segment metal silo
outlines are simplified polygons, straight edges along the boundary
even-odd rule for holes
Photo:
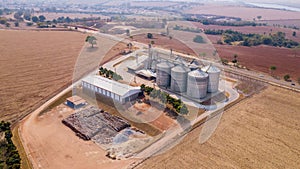
[[[157,60],[153,60],[152,62],[151,69],[154,73],[155,72],[157,68],[158,61]]]
[[[187,75],[190,70],[189,68],[183,65],[177,65],[171,69],[171,90],[173,90],[175,92],[185,92],[187,87]]]
[[[199,69],[193,71],[188,73],[187,86],[187,95],[193,98],[199,99],[202,98],[206,97],[207,93],[208,79],[208,74],[204,72]]]
[[[204,67],[203,66],[202,71],[206,72],[209,76],[208,83],[208,92],[213,93],[218,91],[219,85],[220,71],[221,73],[220,69],[212,65],[209,65]]]
[[[167,61],[163,61],[163,62],[157,64],[156,69],[157,78],[156,76],[156,82],[158,86],[162,86],[166,87],[170,86],[171,72],[171,68],[175,65]]]

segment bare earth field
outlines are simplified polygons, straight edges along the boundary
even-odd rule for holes
[[[276,47],[264,46],[249,47],[239,46],[219,45],[215,45],[216,48],[220,57],[223,58],[228,59],[229,61],[233,60],[233,55],[236,54],[238,55],[238,61],[243,65],[252,70],[261,71],[259,72],[269,73],[270,66],[275,65],[277,68],[273,75],[282,77],[287,74],[291,75],[291,79],[297,80],[300,76],[300,51],[294,51],[294,50]],[[295,57],[295,52],[297,53]]]
[[[236,6],[229,6],[209,5],[205,5],[201,6],[198,6],[183,12],[193,14],[208,14],[226,16],[235,17],[239,17],[243,19],[244,20],[251,20],[251,21],[258,16],[262,16],[262,20],[270,20],[291,19],[300,19],[300,12],[296,12],[279,10],[271,9],[255,8]]]
[[[261,35],[265,34],[268,35],[269,33],[273,34],[279,32],[283,32],[286,34],[286,38],[289,39],[299,42],[300,42],[300,31],[288,28],[277,27],[271,26],[255,26],[257,27],[249,26],[244,26],[240,27],[232,26],[227,26],[209,25],[203,25],[202,23],[192,22],[190,23],[202,29],[214,29],[219,30],[217,29],[223,30],[227,30],[229,29],[247,34],[250,33],[261,34]],[[298,36],[294,37],[293,34],[294,30],[296,32]]]
[[[264,91],[236,105],[225,112],[219,125],[213,136],[205,144],[199,144],[199,134],[202,128],[198,128],[193,131],[177,146],[163,154],[151,158],[147,160],[139,167],[144,169],[153,168],[161,169],[162,168],[171,168],[176,169],[187,168],[191,169],[208,168],[298,168],[300,164],[299,160],[300,156],[300,147],[299,143],[300,139],[300,116],[299,112],[300,102],[300,93],[297,93],[283,89],[274,87],[269,87]]]
[[[66,87],[66,86],[71,80],[74,65],[77,57],[84,43],[85,35],[73,32],[49,32],[27,31],[0,31],[0,57],[1,61],[0,88],[0,119],[5,120],[10,120],[15,119],[33,110],[35,106],[44,101],[54,93]]]
[[[102,52],[99,47],[92,49],[88,46],[79,54],[85,43],[84,40],[87,35],[76,32],[59,32],[53,31],[49,32],[41,31],[3,31],[0,31],[0,58],[1,62],[0,87],[0,120],[15,120],[27,114],[38,107],[52,96],[71,84],[72,78],[79,78],[91,68],[95,68],[100,62],[105,63],[118,55],[120,51],[127,46],[122,43],[118,43],[111,49],[111,44]],[[98,38],[98,44],[106,45],[105,39]],[[109,54],[106,53],[109,49]]]
[[[181,53],[195,55],[194,51],[185,44],[180,41],[176,39],[175,38],[171,39],[167,36],[163,36],[158,34],[153,34],[153,39],[148,39],[146,35],[147,34],[140,34],[138,35],[133,36],[133,40],[139,42],[147,44],[150,44],[152,40],[153,41],[155,42],[154,46],[158,46],[167,49],[171,49],[171,48],[176,51]]]

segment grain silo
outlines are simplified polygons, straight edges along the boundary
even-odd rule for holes
[[[202,71],[206,72],[209,76],[208,83],[208,92],[213,93],[218,91],[219,85],[220,71],[221,73],[220,69],[212,65],[209,65],[204,67],[203,66]]]
[[[151,69],[154,73],[156,70],[156,69],[158,62],[157,60],[153,60],[151,65]]]
[[[208,79],[208,74],[204,72],[199,69],[193,71],[188,73],[187,86],[187,95],[193,98],[199,99],[202,98],[206,97],[207,93]]]
[[[190,70],[189,68],[183,65],[177,65],[171,69],[171,90],[173,90],[175,92],[185,92],[187,87],[187,75]]]
[[[158,63],[156,67],[156,72],[157,76],[156,78],[156,82],[158,86],[162,86],[166,87],[170,86],[171,72],[171,68],[174,67],[174,64],[173,64],[168,61],[164,61],[159,63]]]

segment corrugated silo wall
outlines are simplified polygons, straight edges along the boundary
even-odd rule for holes
[[[206,97],[207,93],[208,79],[208,77],[197,77],[188,75],[187,88],[187,95],[193,98],[197,98],[198,99]]]
[[[186,92],[187,86],[187,77],[188,72],[179,72],[171,70],[171,90],[173,90],[175,92]]]
[[[213,93],[218,91],[219,84],[220,72],[214,72],[212,73],[208,73],[209,77],[208,82],[208,89],[207,89],[209,93]]]

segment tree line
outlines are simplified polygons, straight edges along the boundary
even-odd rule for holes
[[[175,27],[173,27],[173,30],[186,31],[186,32],[201,33],[202,32],[201,29],[197,28],[192,28],[186,27],[175,25]]]
[[[238,27],[243,26],[265,26],[268,24],[264,23],[259,23],[248,21],[234,21],[236,22],[229,21],[231,22],[227,21],[218,21],[214,19],[206,19],[208,18],[202,19],[192,18],[188,18],[185,20],[195,22],[199,22],[203,24],[204,25],[211,25],[228,26],[234,26]]]
[[[175,110],[177,114],[185,115],[189,113],[187,106],[179,99],[177,99],[172,97],[167,93],[160,90],[155,89],[151,87],[147,86],[144,84],[143,84],[139,87],[141,87],[141,91],[143,92],[150,97],[154,99],[159,99],[162,104],[170,104],[174,110]]]
[[[116,81],[123,80],[122,76],[121,76],[115,72],[112,71],[102,67],[100,67],[99,69],[99,73],[102,77],[103,76],[107,78],[110,78]]]
[[[0,124],[0,134],[3,133],[5,133],[5,138],[4,140],[0,140],[0,168],[6,168],[4,167],[11,169],[19,169],[21,164],[21,159],[17,149],[16,150],[16,146],[13,143],[11,138],[13,137],[10,126],[11,124],[8,122],[1,121]]]
[[[236,31],[230,30],[220,30],[208,29],[204,31],[205,34],[216,35],[222,35],[223,41],[224,43],[229,44],[230,44],[234,42],[240,42],[240,45],[245,46],[249,46],[268,45],[270,46],[292,48],[299,46],[298,42],[292,40],[286,39],[286,34],[283,32],[279,32],[272,34],[267,35],[253,34],[254,33],[246,34]]]

